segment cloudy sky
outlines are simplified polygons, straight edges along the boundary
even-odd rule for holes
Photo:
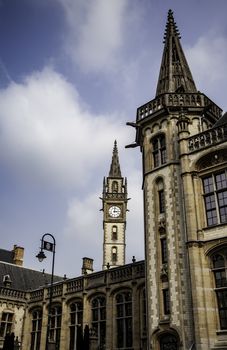
[[[122,173],[128,180],[128,189],[130,198],[127,227],[127,262],[131,262],[132,255],[136,256],[137,260],[143,259],[143,210],[141,184],[141,157],[139,149],[125,149],[125,145],[134,141],[134,130],[124,124],[128,121],[134,121],[137,107],[154,98],[163,47],[163,36],[168,8],[172,9],[181,34],[183,47],[198,89],[206,94],[225,111],[227,110],[227,0],[222,0],[107,0],[0,0],[0,214],[1,248],[11,250],[14,244],[25,247],[25,267],[50,270],[51,254],[45,263],[40,264],[35,257],[38,251],[42,233],[51,232],[56,237],[56,274],[71,276],[80,275],[82,256],[93,257],[95,270],[101,269],[103,232],[102,227],[101,197],[103,176],[108,176],[114,140],[117,139]]]

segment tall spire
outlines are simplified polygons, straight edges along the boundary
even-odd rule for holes
[[[119,160],[118,153],[117,145],[117,141],[115,139],[114,144],[113,152],[112,159],[112,160],[109,173],[109,177],[121,177],[121,173]]]
[[[176,23],[175,23],[172,10],[169,10],[167,20],[165,32],[164,37],[164,48],[159,76],[156,93],[156,97],[162,93],[175,92],[197,92],[197,90],[185,56],[180,42],[180,35]]]

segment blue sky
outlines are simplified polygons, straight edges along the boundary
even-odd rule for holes
[[[102,191],[102,177],[108,175],[114,140],[117,139],[121,166],[123,176],[127,176],[130,200],[127,227],[127,263],[134,255],[139,259],[143,259],[143,210],[141,184],[141,156],[138,149],[124,149],[125,145],[134,141],[134,130],[126,126],[126,122],[135,120],[137,107],[154,98],[163,47],[162,43],[168,9],[172,9],[182,37],[181,41],[198,90],[202,91],[225,111],[227,110],[227,24],[226,20],[227,0],[194,0],[188,1],[171,0],[0,0],[0,214],[1,248],[10,249],[16,244],[25,247],[25,266],[50,271],[50,255],[45,263],[40,264],[35,257],[38,251],[41,235],[49,231],[56,237],[56,273],[74,277],[80,273],[82,257],[87,256],[93,258],[96,271],[102,268],[102,217],[100,196]]]

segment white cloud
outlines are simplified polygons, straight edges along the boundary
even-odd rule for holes
[[[196,81],[197,88],[201,91],[206,93],[206,90],[212,100],[212,96],[219,96],[219,101],[225,101],[226,93],[225,89],[227,72],[227,68],[226,64],[227,58],[227,39],[220,34],[212,32],[208,32],[206,36],[200,37],[196,42],[194,46],[187,48],[186,52],[186,56],[189,62],[192,72],[193,76]]]
[[[35,230],[40,231],[46,227],[51,227],[58,222],[60,226],[58,230],[58,261],[56,266],[58,273],[65,273],[66,266],[70,266],[73,259],[80,260],[83,256],[87,255],[95,259],[96,269],[100,269],[102,262],[102,215],[99,211],[101,204],[99,197],[102,191],[102,177],[108,175],[112,154],[114,139],[118,140],[120,161],[123,175],[128,177],[129,189],[129,196],[133,198],[129,205],[132,211],[128,215],[128,238],[129,256],[137,255],[138,247],[138,236],[141,242],[140,253],[143,240],[141,211],[142,207],[140,188],[140,172],[136,169],[139,163],[139,150],[125,150],[124,145],[133,141],[134,133],[129,127],[124,127],[125,121],[122,115],[102,115],[92,114],[87,106],[81,99],[76,89],[60,75],[51,68],[46,68],[42,71],[35,73],[28,77],[21,84],[11,83],[6,90],[0,90],[0,129],[1,133],[0,144],[0,158],[1,166],[9,171],[9,176],[21,181],[26,189],[27,182],[31,184],[30,190],[38,184],[40,188],[40,197],[46,198],[45,188],[51,189],[55,193],[53,198],[48,199],[52,214],[41,217],[35,211],[40,209],[36,207],[36,201],[34,196],[34,206],[28,207],[26,203],[25,207],[21,197],[20,216],[24,210],[27,216],[34,216],[34,224]],[[62,204],[61,222],[55,217],[54,200],[59,197],[66,202]],[[24,232],[20,233],[21,245],[24,245],[27,235],[31,240],[29,222],[23,226]],[[33,259],[34,251],[27,251],[26,255]],[[77,270],[69,269],[71,275],[73,271],[79,273],[77,263]],[[8,216],[15,216],[13,210]],[[37,218],[41,218],[41,222],[36,222]]]
[[[125,30],[125,20],[128,15],[127,8],[128,4],[128,0],[103,0],[89,1],[59,0],[66,12],[68,25],[69,25],[69,34],[65,41],[66,43],[67,49],[74,61],[79,64],[84,71],[108,71],[113,69],[116,63],[118,54],[124,40]]]
[[[46,68],[41,72],[37,72],[25,79],[24,83],[20,84],[11,83],[6,90],[0,90],[0,126],[1,130],[0,149],[0,157],[12,167],[16,167],[22,178],[31,177],[37,181],[44,181],[62,187],[79,187],[92,177],[92,172],[103,164],[116,137],[124,143],[126,136],[126,130],[120,127],[121,119],[119,115],[96,115],[91,113],[86,105],[81,101],[76,89],[61,76],[50,68]]]

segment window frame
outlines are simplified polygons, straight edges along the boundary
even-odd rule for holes
[[[50,316],[50,320],[49,325],[50,323],[49,333],[49,339],[55,342],[56,350],[59,350],[60,348],[61,327],[62,317],[62,306],[58,304],[52,306]]]
[[[41,339],[42,325],[42,309],[40,308],[36,309],[35,308],[32,312],[32,320],[31,339],[31,345],[30,350],[39,350],[40,348]]]
[[[12,312],[8,310],[3,311],[1,316],[0,331],[0,338],[5,338],[5,337],[7,333],[11,333],[14,321],[14,312]],[[6,315],[6,319],[4,319],[3,315]]]
[[[153,164],[154,168],[156,168],[166,163],[167,161],[167,154],[166,141],[166,137],[164,133],[162,133],[157,135],[151,139],[152,148],[153,160]]]
[[[93,297],[91,301],[91,313],[92,317],[91,324],[92,322],[92,327],[95,331],[98,338],[98,346],[100,350],[105,349],[106,339],[106,297],[102,295],[98,295],[98,296]],[[97,304],[94,303],[97,302]]]
[[[132,295],[132,291],[126,290],[124,291],[120,291],[116,294],[115,298],[116,316],[116,348],[119,349],[132,349],[133,347],[133,308]]]
[[[227,169],[222,170],[214,172],[201,176],[202,182],[203,196],[203,200],[207,227],[211,227],[216,225],[223,224],[227,223]],[[223,174],[225,178],[222,177]]]
[[[83,329],[83,301],[81,300],[78,300],[74,301],[69,304],[70,322],[69,328],[70,330],[70,337],[69,348],[70,350],[74,350],[75,341],[76,337],[75,339],[76,332],[75,334],[76,327],[80,327]],[[75,306],[75,310],[72,310],[72,307]],[[77,329],[78,332],[78,328]]]
[[[227,257],[226,250],[227,252],[227,247],[223,247],[225,248],[220,249],[212,254],[211,259],[211,269],[212,269],[215,288],[214,289],[216,296],[218,310],[219,318],[219,326],[221,330],[227,330]],[[215,267],[214,258],[218,256],[222,258],[223,264],[219,264]],[[217,273],[221,273],[221,279],[217,277]],[[217,258],[216,261],[218,261]]]

